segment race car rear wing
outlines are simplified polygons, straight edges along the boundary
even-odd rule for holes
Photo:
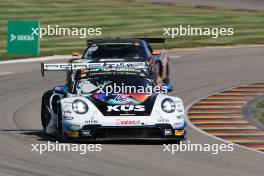
[[[165,38],[135,38],[133,39],[138,39],[146,41],[148,43],[165,43]]]
[[[150,38],[146,37],[144,38],[104,38],[92,39],[88,39],[87,42],[87,46],[88,46],[95,43],[106,43],[110,41],[114,42],[115,43],[121,42],[121,43],[125,41],[128,41],[132,39],[143,40],[147,42],[148,43],[165,43],[165,38]]]
[[[100,62],[102,63],[51,63],[49,64],[41,63],[41,74],[44,78],[45,72],[46,71],[73,71],[81,69],[88,69],[92,68],[105,67],[105,68],[110,67],[121,67],[119,68],[127,67],[136,69],[140,69],[146,71],[146,70],[148,67],[147,63],[143,62],[110,62],[106,63]]]

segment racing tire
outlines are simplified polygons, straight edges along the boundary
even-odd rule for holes
[[[44,134],[45,132],[46,134],[46,125],[47,127],[46,122],[46,108],[44,103],[43,102],[42,100],[41,111],[41,122]]]
[[[161,82],[161,78],[160,75],[161,77],[162,66],[160,62],[156,60],[151,60],[150,63],[148,70],[149,76],[154,82],[156,85],[160,80]]]
[[[158,81],[158,77],[160,79],[161,78],[162,70],[162,66],[160,61],[157,61],[155,65],[154,70],[153,77],[156,84],[160,81],[163,81],[161,80]]]
[[[48,121],[50,120],[47,120],[51,118],[49,113],[47,109],[47,107],[49,104],[49,100],[50,96],[54,93],[53,92],[52,90],[45,92],[42,97],[41,110],[41,122],[44,133],[46,133],[46,129]]]
[[[167,86],[170,82],[169,73],[169,65],[167,65],[166,68],[167,68],[166,77],[164,80],[164,82]]]
[[[59,102],[58,104],[58,108],[57,117],[58,115],[57,125],[58,133],[57,140],[62,143],[66,142],[66,139],[63,132],[62,117],[62,113],[61,108]]]

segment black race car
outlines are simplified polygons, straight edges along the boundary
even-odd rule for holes
[[[130,65],[132,67],[141,69],[145,66],[145,70],[155,83],[155,84],[160,86],[169,84],[169,68],[168,64],[169,60],[168,56],[165,53],[158,50],[153,50],[149,43],[164,43],[166,39],[160,38],[110,38],[106,39],[95,39],[87,41],[87,47],[82,55],[81,59],[74,59],[70,62],[79,62],[100,63],[111,64],[115,65],[124,64]],[[168,85],[168,90],[172,89],[172,87]]]

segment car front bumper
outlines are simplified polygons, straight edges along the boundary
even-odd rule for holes
[[[171,125],[169,124],[155,124],[157,125],[147,126],[112,126],[90,125],[85,125],[81,130],[75,131],[70,131],[64,132],[64,133],[66,140],[88,140],[92,141],[109,140],[152,140],[156,141],[158,140],[162,141],[164,140],[169,141],[176,140],[181,141],[186,139],[186,132],[185,128],[179,129],[173,129]]]

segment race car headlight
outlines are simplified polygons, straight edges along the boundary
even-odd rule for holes
[[[88,110],[88,105],[82,100],[76,99],[78,100],[75,100],[72,104],[72,108],[74,111],[75,112],[79,114],[85,114]]]
[[[172,99],[168,98],[166,98],[162,101],[161,106],[163,111],[169,113],[171,113],[175,111],[176,107],[175,103]]]

